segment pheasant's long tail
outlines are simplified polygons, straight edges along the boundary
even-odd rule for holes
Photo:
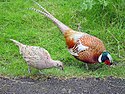
[[[12,41],[18,46],[21,47],[23,44],[13,39],[9,39]]]
[[[36,4],[42,9],[40,10],[34,8],[30,8],[28,9],[33,10],[41,14],[42,14],[52,20],[59,28],[62,32],[64,34],[67,30],[71,29],[70,28],[57,19],[45,9],[38,3],[34,1],[35,3]]]

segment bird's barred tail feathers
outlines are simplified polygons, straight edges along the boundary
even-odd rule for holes
[[[34,8],[30,8],[28,9],[33,10],[41,14],[42,14],[52,20],[59,28],[62,32],[63,34],[67,31],[71,29],[70,28],[57,19],[45,9],[38,3],[34,1],[34,3],[38,5],[41,9],[42,10],[39,10]]]
[[[9,39],[12,41],[18,46],[20,47],[22,44],[23,46],[23,44],[13,39]]]

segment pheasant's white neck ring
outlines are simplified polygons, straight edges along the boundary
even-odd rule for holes
[[[101,57],[102,59],[102,54],[101,54],[98,59],[98,62],[101,63],[102,62]]]

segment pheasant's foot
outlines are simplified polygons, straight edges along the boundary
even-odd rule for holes
[[[86,62],[85,64],[86,70],[89,70],[88,64]]]

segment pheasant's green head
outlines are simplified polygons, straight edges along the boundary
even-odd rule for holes
[[[104,52],[99,56],[98,60],[99,62],[103,62],[107,65],[112,65],[112,58],[109,52],[106,51]]]

